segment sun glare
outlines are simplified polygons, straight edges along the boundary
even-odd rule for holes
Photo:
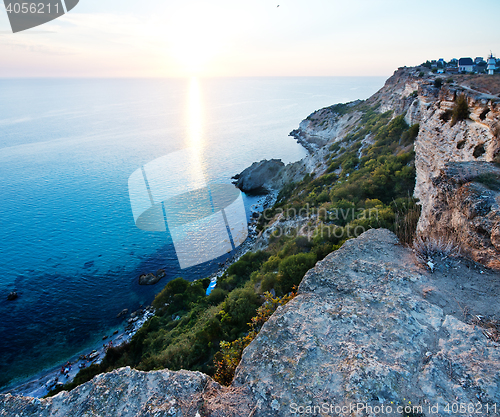
[[[200,5],[194,10],[189,10],[185,9],[179,10],[173,18],[165,34],[169,40],[169,51],[171,56],[183,73],[185,75],[191,77],[204,76],[220,53],[227,38],[224,34],[224,22],[221,16],[213,16],[213,10],[206,6]]]
[[[187,121],[188,125],[188,146],[198,150],[201,152],[203,148],[203,114],[201,93],[199,80],[195,77],[192,77],[189,82],[188,103],[188,109],[187,113],[188,119]]]

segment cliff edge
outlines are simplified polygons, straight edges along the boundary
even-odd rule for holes
[[[425,416],[430,406],[439,408],[438,416],[449,415],[445,408],[453,403],[481,404],[484,409],[500,403],[500,355],[498,334],[486,318],[500,313],[496,295],[500,289],[500,275],[459,259],[444,259],[438,262],[433,274],[419,265],[412,251],[400,245],[395,235],[384,229],[372,229],[344,244],[342,248],[329,255],[306,274],[294,299],[277,310],[264,326],[257,337],[245,350],[231,387],[222,387],[203,374],[196,372],[162,370],[146,373],[125,368],[97,376],[91,381],[69,392],[63,392],[50,399],[38,399],[0,395],[0,415],[11,416],[218,416],[286,416],[308,412],[312,415],[373,415],[367,407],[384,407],[385,415],[402,416],[398,407],[409,406],[421,407]],[[344,406],[345,413],[335,412]]]

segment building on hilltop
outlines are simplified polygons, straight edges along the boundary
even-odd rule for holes
[[[483,74],[486,73],[487,65],[488,64],[484,61],[480,62],[475,65],[475,72],[479,74]]]
[[[459,73],[460,72],[465,72],[472,73],[474,70],[474,64],[473,60],[469,57],[470,58],[460,58],[458,62]]]
[[[490,54],[489,59],[488,57],[487,70],[489,75],[493,75],[496,69],[496,60],[493,56],[493,54]]]
[[[465,74],[492,74],[499,71],[500,65],[500,60],[497,60],[491,53],[486,62],[483,57],[475,57],[475,59],[468,57],[463,57],[459,59],[454,58],[447,62],[442,57],[438,60],[428,60],[421,65],[432,71],[433,73],[442,74],[446,73],[451,74],[456,74],[460,73]]]

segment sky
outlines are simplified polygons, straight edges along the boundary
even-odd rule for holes
[[[249,76],[388,76],[401,66],[413,66],[430,59],[487,56],[490,51],[500,57],[500,0],[348,0],[176,0],[81,0],[73,10],[56,20],[23,32],[12,34],[6,11],[0,9],[0,77],[175,77],[198,76],[206,77]]]

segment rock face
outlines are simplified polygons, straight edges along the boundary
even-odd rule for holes
[[[301,122],[298,129],[294,130],[290,133],[301,145],[311,152],[316,151],[336,137],[342,136],[345,129],[351,126],[359,120],[359,113],[343,115],[342,111],[345,107],[350,108],[361,102],[359,100],[340,106],[336,105],[318,110],[314,112]]]
[[[465,323],[459,306],[448,293],[454,286],[451,270],[431,275],[414,263],[411,252],[399,245],[396,237],[387,230],[369,230],[360,237],[346,242],[341,249],[329,255],[306,274],[299,288],[299,295],[276,312],[264,326],[258,336],[244,352],[233,386],[248,386],[259,409],[255,416],[291,415],[294,407],[319,406],[324,403],[348,407],[357,403],[380,407],[401,404],[423,405],[426,416],[429,404],[439,404],[441,416],[448,402],[500,402],[500,351],[497,344],[486,338],[480,328]],[[494,295],[482,305],[470,306],[474,312],[493,301]],[[499,275],[488,276],[499,287]],[[361,412],[341,415],[369,415]],[[396,412],[382,415],[403,415]]]
[[[422,211],[418,226],[418,233],[424,236],[436,233],[442,236],[455,236],[463,248],[477,261],[491,267],[500,267],[498,247],[494,245],[498,220],[498,195],[485,184],[479,185],[481,176],[498,176],[498,170],[490,162],[500,160],[500,98],[455,85],[438,89],[423,83],[419,88],[419,95],[406,115],[406,119],[411,123],[420,122],[420,130],[415,145],[417,178],[414,196],[420,200]],[[461,94],[465,95],[470,111],[470,119],[459,122],[452,126],[449,113],[454,106],[454,99]],[[469,205],[486,204],[489,208],[481,211],[471,211],[464,206]],[[477,183],[467,185],[472,181]]]
[[[486,328],[486,316],[500,315],[500,307],[496,295],[500,290],[500,274],[481,270],[475,265],[453,260],[438,260],[433,274],[415,263],[413,253],[399,244],[395,235],[385,229],[368,231],[356,239],[348,240],[341,249],[329,255],[306,274],[294,299],[276,311],[253,342],[245,350],[231,387],[221,387],[204,374],[184,371],[174,372],[166,370],[145,373],[125,368],[102,375],[68,393],[63,392],[50,399],[39,400],[0,394],[0,416],[81,416],[88,415],[117,416],[287,416],[307,413],[309,407],[308,415],[322,415],[317,410],[330,410],[325,415],[384,415],[401,417],[403,405],[422,406],[423,415],[447,416],[446,405],[454,403],[491,405],[500,402],[500,350],[498,329]],[[385,413],[366,413],[361,406],[384,407]],[[335,413],[335,407],[355,408],[353,412]],[[428,407],[438,405],[439,412],[428,413]]]
[[[493,164],[485,162],[451,162],[445,164],[437,176],[431,178],[432,206],[425,211],[427,215],[422,221],[420,226],[424,233],[428,234],[430,230],[438,236],[445,237],[458,241],[463,251],[476,261],[491,268],[500,269],[500,168]]]
[[[9,395],[0,395],[0,416],[41,416],[73,417],[90,416],[194,416],[201,408],[201,395],[210,378],[202,373],[181,371],[177,372],[162,371],[142,372],[127,368],[123,368],[112,372],[99,375],[90,382],[80,386],[69,392],[63,392],[52,398],[39,400],[26,397],[16,397]]]
[[[233,177],[236,180],[235,185],[241,190],[245,192],[265,192],[272,188],[273,179],[285,165],[280,159],[272,159],[270,160],[264,160],[254,163],[239,174]]]
[[[442,236],[453,236],[463,248],[473,259],[490,267],[499,268],[498,235],[497,203],[493,204],[490,198],[496,198],[487,190],[489,204],[488,219],[481,220],[482,213],[469,218],[462,211],[463,207],[456,198],[458,187],[445,180],[449,163],[470,162],[478,172],[487,173],[491,171],[491,162],[500,162],[500,101],[497,79],[479,76],[475,77],[456,75],[452,77],[456,82],[451,84],[446,82],[440,87],[435,87],[435,81],[441,75],[434,75],[424,68],[405,68],[400,68],[386,81],[385,86],[362,104],[383,112],[391,110],[394,116],[403,115],[409,125],[420,123],[419,134],[415,142],[415,164],[417,175],[414,196],[418,198],[422,209],[418,227],[418,234],[423,237],[435,234]],[[345,111],[358,103],[347,103],[318,110],[302,121],[298,129],[292,132],[293,136],[313,153],[299,163],[287,165],[279,176],[288,181],[298,181],[307,173],[323,173],[327,168],[323,161],[328,160],[328,146],[339,141],[360,121],[360,111]],[[451,116],[456,100],[461,95],[465,95],[471,115],[468,119],[452,124]],[[462,190],[475,189],[473,194],[467,193],[469,201],[476,199],[475,204],[480,204],[481,194],[477,186],[471,186]],[[471,172],[465,163],[461,177],[470,176]],[[455,178],[458,166],[453,167]],[[371,140],[367,136],[362,145]],[[460,180],[460,187],[468,181]],[[481,162],[485,166],[479,169]]]

